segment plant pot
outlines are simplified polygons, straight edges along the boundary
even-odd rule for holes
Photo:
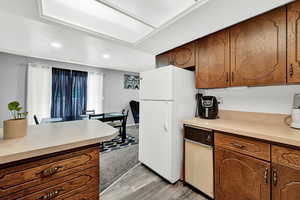
[[[18,119],[16,120],[8,120],[4,121],[3,132],[4,135],[3,136],[4,139],[10,139],[23,137],[27,135],[27,119]]]

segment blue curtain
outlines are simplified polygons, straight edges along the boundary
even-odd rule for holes
[[[87,76],[88,76],[87,72],[77,71],[72,71],[72,117],[76,117],[75,118],[79,116],[86,110],[87,100]]]
[[[80,115],[81,115],[83,110],[86,110],[87,98],[87,72],[74,71],[63,69],[52,68],[52,94],[51,117],[54,118],[60,118],[75,119]]]
[[[71,70],[61,69],[52,68],[52,96],[51,117],[54,118],[63,118],[70,117],[71,115],[71,101],[72,85]]]

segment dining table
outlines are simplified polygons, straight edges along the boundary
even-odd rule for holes
[[[110,112],[108,113],[94,114],[75,116],[62,117],[54,118],[44,118],[41,120],[41,124],[56,123],[69,121],[86,120],[98,120],[104,122],[111,122],[120,121],[121,125],[121,136],[122,142],[123,144],[126,140],[126,120],[127,114],[123,113],[115,112]]]

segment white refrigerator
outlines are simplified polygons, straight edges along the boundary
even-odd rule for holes
[[[180,179],[182,175],[183,155],[183,127],[182,120],[194,117],[196,109],[196,105],[195,94],[196,94],[194,72],[172,66],[168,66],[141,73],[140,98],[140,123],[139,146],[139,161],[144,164],[173,184]]]

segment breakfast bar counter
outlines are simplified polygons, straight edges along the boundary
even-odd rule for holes
[[[26,200],[39,199],[43,200],[50,199],[99,199],[99,144],[103,141],[110,140],[117,136],[118,130],[108,125],[97,120],[83,120],[40,125],[36,126],[29,126],[27,136],[15,139],[3,140],[3,133],[0,129],[0,200],[6,200],[19,199]]]

